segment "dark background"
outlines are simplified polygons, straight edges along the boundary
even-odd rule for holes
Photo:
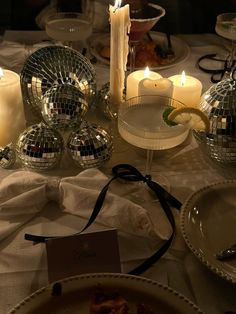
[[[167,31],[171,33],[201,33],[208,32],[213,33],[214,31],[216,17],[219,13],[228,12],[236,12],[236,0],[150,0],[150,2],[154,2],[160,5],[166,9],[166,15],[160,20],[156,26],[158,31]],[[0,6],[0,29],[2,33],[5,29],[22,30],[30,30],[39,29],[35,23],[35,17],[45,6],[49,4],[50,0],[8,0]],[[60,9],[66,11],[80,11],[80,0],[58,0]],[[114,0],[109,2],[114,5]]]

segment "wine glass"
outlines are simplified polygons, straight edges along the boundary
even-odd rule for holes
[[[165,15],[165,9],[158,5],[151,3],[147,3],[149,4],[143,8],[142,12],[142,16],[138,18],[131,18],[131,25],[129,37],[129,62],[130,72],[134,71],[135,67],[135,63],[136,49],[137,46],[143,37],[159,20],[159,19]]]
[[[93,18],[93,10],[89,6],[90,1],[86,0],[85,2],[86,4],[81,12],[58,12],[54,13],[48,17],[46,22],[45,29],[48,36],[53,39],[60,42],[65,46],[73,48],[77,50],[82,50],[83,48],[87,48],[87,39],[91,36],[92,32],[93,24],[92,22]]]
[[[229,54],[227,69],[230,69],[230,73],[226,73],[226,76],[230,76],[231,72],[232,73],[236,48],[236,13],[222,13],[217,16],[215,28],[216,33],[221,36],[230,40],[231,40],[231,47],[230,56]]]
[[[121,137],[129,143],[137,147],[142,148],[147,150],[146,166],[145,171],[145,176],[151,178],[151,168],[154,150],[160,150],[169,149],[179,145],[187,138],[189,131],[184,125],[169,126],[165,120],[165,114],[170,107],[179,108],[185,105],[184,104],[170,97],[158,95],[140,95],[127,100],[120,106],[118,114],[118,129]],[[161,176],[157,176],[156,180],[160,184],[168,188],[169,184],[166,178]]]

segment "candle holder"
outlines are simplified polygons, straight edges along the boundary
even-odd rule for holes
[[[104,84],[97,94],[97,104],[102,110],[102,111],[106,118],[113,120],[116,120],[118,116],[119,105],[112,103],[110,95],[110,84],[109,82],[105,84]],[[123,92],[123,97],[122,101],[125,101],[125,97],[126,91],[125,88]]]
[[[39,49],[28,57],[21,72],[21,88],[25,105],[32,109],[33,113],[41,118],[42,98],[49,89],[56,85],[72,85],[80,90],[85,96],[88,103],[91,103],[96,92],[96,76],[95,69],[87,58],[77,51],[67,47],[57,46],[48,46]]]

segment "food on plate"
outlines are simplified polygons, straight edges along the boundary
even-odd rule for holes
[[[154,313],[150,306],[147,305],[142,303],[139,303],[137,307],[137,314],[154,314]]]
[[[176,57],[174,53],[169,53],[167,48],[150,40],[142,40],[137,47],[136,51],[135,64],[136,67],[141,67],[148,66],[152,67],[166,65],[174,61]]]
[[[98,290],[94,295],[90,306],[90,310],[89,313],[92,314],[110,314],[108,313],[117,314],[128,314],[129,312],[128,301],[117,292],[106,292],[102,290]]]
[[[94,294],[90,305],[89,314],[154,314],[154,313],[150,307],[143,303],[141,303],[137,304],[136,309],[135,311],[131,310],[128,301],[117,291],[105,291],[102,289],[98,289]]]
[[[136,50],[135,67],[140,68],[138,67],[143,67],[147,66],[152,67],[161,66],[169,64],[174,61],[176,57],[175,53],[163,45],[157,43],[153,40],[148,40],[144,39],[137,45]],[[110,46],[108,45],[103,45],[99,50],[99,52],[100,56],[108,60],[110,59]],[[129,57],[128,59],[128,64],[129,62]]]

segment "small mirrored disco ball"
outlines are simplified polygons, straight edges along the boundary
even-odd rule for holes
[[[26,60],[20,75],[21,79],[21,87],[24,105],[33,110],[32,112],[41,118],[41,110],[42,98],[44,95],[52,86],[57,85],[71,84],[80,90],[85,95],[88,102],[90,105],[90,100],[93,99],[96,92],[96,73],[94,68],[90,61],[79,52],[70,48],[61,46],[47,46],[39,49],[30,55]]]
[[[210,130],[208,134],[201,132],[194,131],[194,135],[201,145],[200,145],[209,156],[214,160],[222,164],[236,164],[236,81],[232,78],[226,79],[212,86],[203,94],[200,105],[200,109],[209,117],[210,123]]]
[[[79,89],[74,86],[69,84],[63,85],[56,85],[47,90],[42,98],[42,115],[44,120],[47,124],[53,128],[60,129],[60,130],[78,128],[84,117],[88,109],[88,104],[83,93]]]
[[[16,155],[15,150],[13,146],[13,145],[10,144],[4,147],[5,148],[0,148],[0,166],[3,168],[8,169],[12,167],[15,163],[16,159]]]
[[[98,92],[98,98],[97,96],[98,105],[101,107],[102,111],[107,118],[112,119],[117,117],[117,110],[116,110],[113,108],[112,108],[110,100],[110,83],[107,83],[102,86],[102,87]]]
[[[25,167],[40,171],[47,170],[53,168],[58,165],[61,159],[63,152],[63,140],[60,134],[55,130],[46,125],[45,123],[41,122],[41,123],[33,125],[28,128],[20,135],[16,144],[16,151],[17,155],[21,162]]]
[[[72,132],[68,139],[67,144],[67,150],[70,156],[73,160],[75,164],[83,168],[100,167],[105,161],[109,160],[112,154],[113,148],[113,143],[110,135],[101,127],[93,124],[89,124],[84,122],[78,130],[74,132]]]
[[[106,83],[105,83],[97,93],[96,101],[94,101],[95,105],[95,106],[99,106],[106,117],[110,119],[114,119],[117,118],[118,114],[118,107],[115,105],[111,103],[110,90],[110,82]],[[124,88],[123,99],[124,101],[125,99],[126,90]]]

